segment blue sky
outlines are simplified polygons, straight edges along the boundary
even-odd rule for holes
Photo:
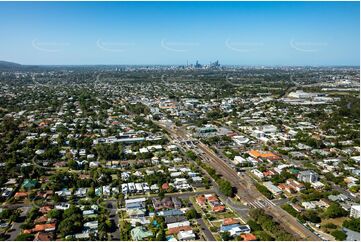
[[[359,65],[360,41],[359,2],[106,2],[0,2],[0,60],[12,61],[24,64],[179,64],[194,63],[197,59],[201,63],[207,63],[217,59],[223,64],[250,65]]]

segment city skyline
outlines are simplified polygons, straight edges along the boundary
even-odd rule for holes
[[[202,65],[217,60],[223,65],[258,66],[340,66],[359,66],[359,2],[189,2],[108,2],[104,3],[94,2],[39,2],[15,3],[1,2],[0,27],[6,33],[1,40],[0,53],[0,60],[30,65],[95,65],[99,64],[110,65],[185,65],[187,61],[192,64],[198,60]]]

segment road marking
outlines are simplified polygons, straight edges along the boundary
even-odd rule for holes
[[[257,200],[256,203],[259,204],[261,208],[264,208],[265,206],[261,201]]]
[[[275,203],[272,203],[274,202],[268,199],[266,201],[273,206],[276,206]]]
[[[251,202],[250,205],[255,208],[258,208],[258,206],[255,202]]]
[[[254,201],[249,203],[248,205],[250,205],[252,207],[259,208],[263,208],[272,206],[276,206],[272,201],[268,200],[256,200]]]
[[[262,208],[265,206],[263,204],[256,200],[257,201],[250,202],[249,205],[255,208]]]

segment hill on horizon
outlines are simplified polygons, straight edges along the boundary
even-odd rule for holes
[[[0,59],[0,70],[10,70],[19,69],[23,67],[22,65],[17,63],[6,61],[1,61]]]

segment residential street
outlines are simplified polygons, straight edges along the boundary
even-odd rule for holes
[[[22,222],[14,222],[8,234],[10,235],[9,240],[14,241],[15,239],[21,232],[20,225],[21,227]],[[22,207],[18,209],[21,209],[22,211],[20,220],[22,221],[26,218],[27,214],[30,210],[30,207]]]
[[[120,240],[119,222],[119,216],[117,212],[117,201],[115,200],[108,200],[107,203],[107,208],[110,213],[110,220],[113,222],[114,226],[113,230],[110,234],[111,238],[111,240],[116,240],[114,241]]]
[[[197,221],[200,226],[202,231],[205,236],[207,241],[214,241],[216,240],[213,236],[211,232],[208,228],[206,224],[204,222],[202,218],[198,218],[200,219],[197,219]]]

